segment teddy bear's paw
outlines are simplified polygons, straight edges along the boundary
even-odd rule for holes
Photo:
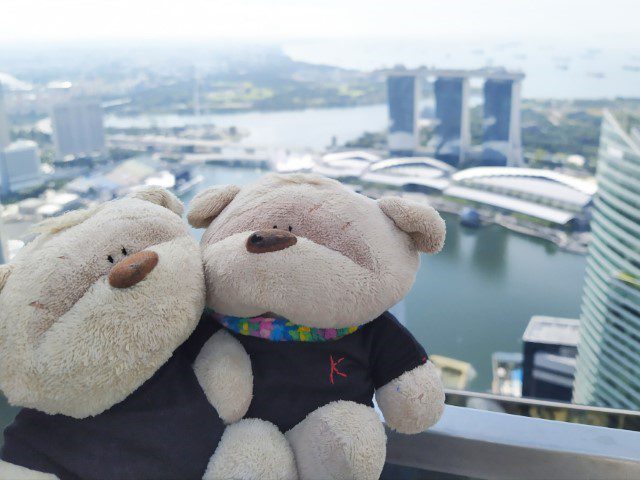
[[[298,478],[293,452],[286,438],[275,425],[266,421],[255,419],[245,419],[226,428],[215,453],[210,460],[203,480],[294,480]]]
[[[253,392],[253,379],[251,361],[241,343],[225,330],[220,330],[209,339],[200,352],[194,364],[195,374],[209,401],[216,409],[222,420],[227,424],[234,423],[244,417],[251,403]]]
[[[300,478],[305,480],[318,479],[340,479],[375,480],[379,478],[383,469],[386,455],[386,435],[379,417],[373,409],[364,405],[348,401],[336,401],[319,408],[292,429],[286,435],[293,449]]]
[[[59,479],[55,475],[36,471],[0,460],[0,479],[25,480],[55,480]]]
[[[444,388],[436,367],[432,362],[428,362],[407,372],[376,391],[376,399],[388,426],[392,429],[404,434],[417,434],[436,424],[444,412],[445,398]]]

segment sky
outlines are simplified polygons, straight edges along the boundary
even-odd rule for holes
[[[0,0],[0,44],[48,41],[113,40],[187,40],[220,39],[253,41],[258,40],[272,41],[311,38],[432,38],[456,40],[474,38],[503,40],[531,38],[568,41],[631,42],[639,46],[638,20],[640,16],[640,0],[389,0],[148,0]]]

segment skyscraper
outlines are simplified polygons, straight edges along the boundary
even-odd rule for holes
[[[41,161],[38,147],[35,142],[28,140],[19,140],[12,143],[2,151],[0,151],[0,194],[5,195],[12,193],[26,191],[40,187],[43,182],[43,177],[41,171]]]
[[[483,145],[482,164],[486,166],[521,166],[522,153],[520,127],[520,81],[511,79],[500,79],[488,78],[484,84]]]
[[[387,78],[387,87],[389,118],[388,147],[392,156],[412,156],[418,144],[418,131],[417,127],[419,91],[419,79],[415,74],[402,71],[391,73]]]
[[[522,396],[553,400],[570,401],[574,382],[576,349],[579,333],[579,321],[575,319],[541,316],[532,316],[523,337]]]
[[[467,76],[463,77],[441,77],[437,78],[434,85],[435,93],[435,113],[437,124],[430,145],[435,149],[435,157],[453,166],[458,167],[463,164],[470,144],[470,128],[468,102],[469,92],[469,82]]]
[[[52,124],[57,158],[61,158],[68,155],[88,155],[104,151],[105,145],[105,138],[101,105],[96,101],[85,99],[75,99],[68,102],[55,105],[52,110]]]
[[[576,403],[640,410],[640,289],[640,119],[623,113],[614,114],[605,111],[602,123],[597,171],[598,189],[591,226],[593,236],[589,250],[582,308],[574,398]]]
[[[0,84],[0,151],[7,146],[10,142],[10,136],[9,125],[5,109],[3,91],[2,84]]]
[[[9,261],[9,257],[7,240],[6,235],[3,224],[2,218],[1,216],[3,207],[0,204],[0,265]]]

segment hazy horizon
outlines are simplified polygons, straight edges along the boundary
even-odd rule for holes
[[[140,42],[144,43],[171,42],[264,42],[277,44],[290,40],[347,39],[379,39],[384,38],[459,41],[474,39],[493,41],[545,40],[570,44],[585,43],[596,46],[623,44],[640,47],[640,35],[636,32],[640,3],[633,0],[611,0],[604,5],[599,1],[557,0],[539,0],[535,3],[518,0],[432,0],[428,1],[402,0],[386,3],[357,0],[311,0],[304,2],[289,0],[274,0],[267,2],[256,0],[170,0],[56,0],[3,0],[0,18],[0,44],[11,45],[46,42]]]

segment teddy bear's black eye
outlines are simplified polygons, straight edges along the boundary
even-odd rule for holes
[[[126,248],[124,247],[122,247],[122,254],[126,256],[128,254]]]
[[[277,229],[277,225],[275,225],[274,224],[273,229]]]
[[[288,229],[289,232],[292,232],[292,226],[289,226]]]
[[[110,255],[108,255],[107,259],[110,263],[114,263],[114,260],[112,256]]]

